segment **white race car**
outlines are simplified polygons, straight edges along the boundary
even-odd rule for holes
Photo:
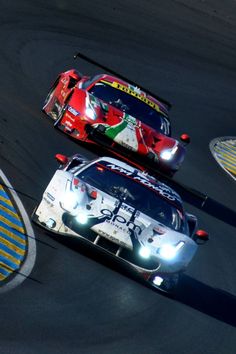
[[[204,243],[208,238],[208,234],[202,230],[196,231],[197,223],[196,217],[184,211],[180,196],[172,189],[151,176],[114,158],[104,157],[89,162],[80,155],[75,155],[70,158],[57,153],[56,157],[60,165],[46,189],[40,203],[36,208],[32,216],[32,220],[54,233],[82,238],[98,249],[102,249],[135,269],[147,282],[160,289],[168,292],[175,288],[178,282],[180,274],[186,269],[196,252],[199,244]]]

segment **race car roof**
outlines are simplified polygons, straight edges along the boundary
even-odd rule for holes
[[[101,76],[97,77],[97,82],[102,81],[112,85],[113,83],[116,87],[116,88],[120,89],[125,92],[133,94],[134,93],[144,97],[155,104],[159,106],[162,112],[168,117],[168,110],[166,106],[161,101],[150,95],[136,86],[134,86],[123,80],[117,77],[111,75],[105,74],[101,74]]]
[[[181,197],[172,188],[165,184],[159,181],[153,177],[137,169],[126,163],[121,161],[114,158],[106,157],[102,157],[94,161],[94,163],[99,163],[110,170],[116,173],[119,173],[125,176],[134,180],[134,182],[137,182],[154,191],[155,191],[162,197],[166,200],[176,205],[177,208],[181,209],[183,208],[182,201]]]

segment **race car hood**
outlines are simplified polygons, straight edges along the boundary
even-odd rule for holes
[[[156,131],[152,128],[141,122],[140,123],[140,127],[145,144],[156,152],[159,152],[166,148],[166,149],[170,149],[174,147],[178,144],[177,140],[171,137],[169,137],[161,133]]]
[[[109,105],[109,112],[107,116],[107,127],[105,133],[105,135],[111,139],[115,142],[131,150],[137,152],[141,144],[144,144],[141,127],[141,122],[135,118],[130,115],[115,108]]]
[[[109,239],[114,242],[123,246],[129,249],[133,249],[133,241],[131,236],[131,232],[132,233],[139,236],[147,223],[139,211],[125,203],[118,200],[114,198],[110,199],[106,198],[100,206],[99,210],[97,212],[96,220],[94,224],[91,229],[98,234]]]
[[[178,144],[177,140],[167,136],[155,130],[151,127],[145,124],[141,121],[130,115],[110,105],[105,105],[106,109],[105,122],[99,123],[94,123],[94,127],[101,124],[106,126],[105,135],[111,139],[115,142],[135,152],[139,151],[141,153],[147,154],[151,150],[157,153],[161,151],[165,148],[171,149]]]
[[[37,210],[37,214],[40,222],[52,227],[55,232],[81,235],[86,229],[86,234],[89,233],[89,228],[96,238],[97,234],[126,249],[133,251],[137,255],[142,247],[148,249],[151,255],[157,258],[161,261],[160,250],[165,245],[177,246],[181,243],[182,247],[179,252],[180,258],[175,260],[175,265],[178,260],[178,269],[189,263],[196,251],[197,245],[191,238],[184,234],[173,230],[164,224],[165,223],[152,218],[129,204],[125,200],[121,200],[115,195],[98,189],[84,182],[69,172],[61,170],[57,170],[44,193],[43,198]]]
[[[195,250],[195,242],[186,235],[171,229],[122,201],[112,197],[106,198],[104,194],[99,201],[94,202],[94,206],[90,211],[90,222],[92,221],[91,229],[99,235],[104,237],[117,244],[128,249],[133,250],[142,247],[147,247],[153,255],[157,256],[157,250],[165,244],[175,245],[182,241],[185,245],[185,249],[190,248],[189,253]]]
[[[95,129],[98,125],[102,125],[106,128],[104,134],[109,138],[118,144],[134,152],[138,152],[145,155],[151,150],[157,154],[164,149],[171,149],[178,145],[178,154],[184,149],[182,145],[180,145],[176,139],[167,136],[155,130],[138,119],[124,112],[118,108],[106,103],[85,91],[81,89],[76,89],[70,101],[70,104],[66,113],[67,120],[72,120],[71,125],[75,120],[75,116],[80,118],[83,117],[91,121],[92,125]],[[94,112],[94,119],[88,116],[86,112]]]

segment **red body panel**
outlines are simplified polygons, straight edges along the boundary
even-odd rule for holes
[[[43,110],[56,121],[56,124],[61,130],[79,140],[93,142],[96,140],[91,132],[99,129],[99,132],[105,139],[110,141],[110,149],[114,147],[117,153],[121,149],[120,155],[132,161],[132,153],[145,159],[152,164],[156,164],[160,171],[171,175],[177,170],[183,161],[185,153],[185,149],[183,145],[176,140],[154,129],[135,117],[131,116],[113,105],[103,102],[88,92],[97,82],[104,82],[111,86],[115,83],[120,90],[126,91],[133,96],[137,95],[140,100],[145,100],[150,106],[154,105],[160,114],[164,117],[168,117],[168,110],[166,106],[154,98],[139,91],[135,88],[130,88],[129,84],[117,78],[106,74],[97,76],[97,78],[89,82],[87,77],[80,74],[75,70],[70,70],[61,74],[47,97]],[[162,159],[161,154],[164,150],[174,151],[173,156],[169,159]],[[83,83],[87,83],[86,87]]]

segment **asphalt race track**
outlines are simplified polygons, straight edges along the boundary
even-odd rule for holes
[[[76,242],[58,241],[35,226],[36,248],[36,262],[32,272],[21,285],[8,292],[0,294],[0,353],[87,354],[171,354],[176,353],[185,354],[235,354],[236,349],[236,187],[235,183],[216,163],[209,150],[209,142],[216,137],[235,135],[236,119],[235,99],[236,95],[236,3],[232,0],[135,0],[97,1],[75,0],[37,0],[1,1],[0,24],[1,71],[0,100],[0,166],[17,191],[29,215],[39,199],[57,165],[53,156],[59,152],[69,155],[78,151],[89,157],[95,156],[93,152],[75,143],[53,128],[52,124],[41,112],[42,103],[50,85],[60,71],[74,67],[85,73],[91,74],[100,70],[80,60],[74,62],[73,53],[79,50],[120,72],[124,75],[171,101],[173,105],[171,116],[174,136],[178,136],[183,132],[189,133],[192,139],[185,162],[176,179],[210,196],[202,209],[193,196],[185,195],[186,208],[198,216],[201,228],[208,230],[211,236],[209,243],[202,247],[189,268],[178,292],[174,299],[146,287],[115,265],[104,262],[99,256],[79,247]]]

